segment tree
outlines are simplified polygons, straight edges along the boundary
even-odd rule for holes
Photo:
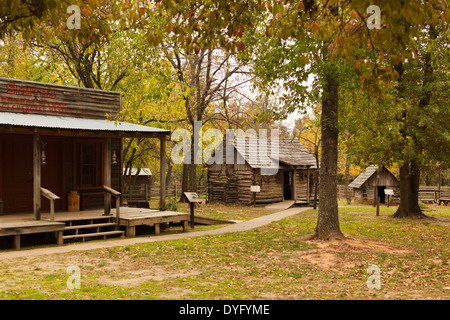
[[[368,26],[368,15],[363,14],[370,3],[363,1],[351,1],[344,4],[337,1],[304,1],[300,2],[288,1],[281,2],[274,1],[269,3],[268,7],[272,14],[267,25],[266,34],[273,37],[263,41],[264,47],[269,49],[262,64],[262,78],[273,80],[282,78],[289,89],[286,99],[288,113],[298,104],[304,104],[307,98],[322,99],[322,146],[320,190],[320,202],[317,226],[312,236],[320,239],[341,238],[342,234],[339,229],[336,193],[336,167],[337,153],[339,86],[347,81],[345,76],[351,75],[350,68],[357,70],[362,83],[362,89],[370,89],[372,95],[380,91],[384,82],[391,80],[399,76],[395,68],[402,61],[413,58],[408,46],[421,29],[422,24],[426,21],[438,20],[441,16],[449,16],[444,2],[432,3],[427,1],[424,6],[418,1],[406,7],[399,3],[393,4],[383,1],[379,3],[383,16],[384,26],[380,29],[371,30]],[[311,72],[318,74],[319,90],[315,94],[306,92],[304,82]],[[392,10],[400,10],[400,15],[391,15]],[[402,17],[408,17],[408,22],[402,21]]]
[[[376,96],[370,96],[359,88],[357,83],[344,89],[346,95],[354,97],[349,104],[341,106],[346,110],[346,126],[355,135],[351,140],[353,156],[357,161],[364,161],[386,166],[397,164],[400,168],[400,205],[394,216],[400,218],[421,218],[425,217],[418,204],[420,172],[430,166],[435,167],[439,162],[448,167],[450,156],[448,152],[450,145],[449,104],[448,71],[450,65],[448,43],[449,30],[447,23],[442,22],[435,24],[429,24],[425,26],[411,46],[415,48],[414,59],[399,63],[396,67],[399,77],[396,81],[392,81]]]

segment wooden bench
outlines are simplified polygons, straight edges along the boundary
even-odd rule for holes
[[[442,198],[440,199],[439,200],[439,205],[440,205],[442,201],[446,207],[447,205],[450,201],[450,198]]]

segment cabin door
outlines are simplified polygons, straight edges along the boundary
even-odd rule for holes
[[[0,174],[2,191],[0,196],[3,201],[3,209],[4,213],[29,212],[33,210],[33,166],[32,147],[33,145],[32,136],[26,135],[5,135],[1,140],[1,162]]]
[[[29,212],[33,212],[33,139],[31,135],[5,135],[0,138],[0,197],[3,201],[3,211],[5,214],[10,213]],[[64,140],[61,138],[41,137],[42,141],[41,151],[43,149],[46,157],[46,164],[41,167],[41,186],[48,189],[52,192],[59,196],[62,199],[55,201],[55,210],[62,210],[64,207],[64,201],[65,197],[64,192]],[[48,212],[50,205],[48,200],[41,196],[41,208],[44,212]]]
[[[384,204],[385,202],[385,192],[386,186],[378,186],[378,196],[380,199],[380,203]]]
[[[283,171],[283,190],[284,200],[291,200],[293,199],[292,194],[292,190],[293,172],[291,171]]]

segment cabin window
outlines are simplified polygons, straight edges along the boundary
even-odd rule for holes
[[[75,166],[74,183],[76,189],[91,188],[98,188],[102,187],[103,181],[103,168],[102,164],[103,154],[102,152],[103,148],[103,142],[101,141],[87,140],[89,141],[76,141],[74,144],[74,162]]]

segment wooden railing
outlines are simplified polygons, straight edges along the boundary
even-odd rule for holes
[[[42,187],[39,189],[41,190],[41,194],[46,198],[50,200],[50,217],[51,221],[54,221],[54,216],[55,210],[54,201],[60,199],[60,197],[56,195],[47,189],[46,189]]]
[[[120,216],[120,201],[121,193],[105,185],[103,185],[104,190],[114,196],[116,200],[116,223],[119,224]]]

